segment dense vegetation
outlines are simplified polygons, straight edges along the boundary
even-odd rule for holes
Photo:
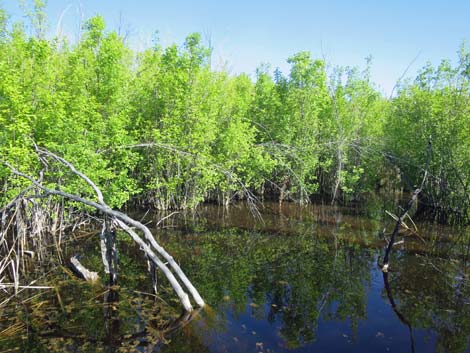
[[[80,41],[71,44],[62,38],[47,39],[42,1],[37,1],[35,10],[30,13],[30,24],[9,23],[7,14],[0,10],[0,157],[29,175],[37,175],[41,165],[34,152],[34,143],[64,156],[99,185],[110,205],[120,207],[130,202],[149,205],[160,209],[195,207],[203,201],[228,202],[253,195],[305,202],[316,196],[339,201],[357,199],[368,191],[412,189],[422,177],[428,139],[433,136],[433,156],[430,168],[431,176],[423,203],[437,220],[444,222],[468,220],[470,213],[470,52],[463,44],[459,53],[460,60],[454,67],[447,60],[437,67],[425,66],[414,81],[399,84],[392,98],[385,98],[370,80],[369,60],[364,70],[353,68],[332,68],[322,60],[314,60],[309,52],[301,52],[288,58],[291,68],[287,75],[263,65],[257,70],[255,79],[211,68],[211,50],[203,45],[199,34],[189,34],[183,46],[172,45],[164,48],[158,44],[142,52],[133,52],[116,32],[107,31],[102,17],[91,18],[84,24]],[[91,197],[92,193],[75,176],[53,169],[46,177],[51,185]],[[14,177],[6,167],[0,165],[1,205],[29,183]]]

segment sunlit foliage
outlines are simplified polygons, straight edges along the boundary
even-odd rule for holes
[[[120,207],[130,201],[162,209],[193,208],[205,200],[227,204],[250,194],[306,203],[316,196],[335,202],[357,200],[366,192],[382,190],[412,190],[422,174],[429,136],[433,140],[432,176],[421,205],[438,220],[444,222],[461,221],[469,218],[470,200],[470,157],[469,78],[470,54],[465,45],[461,47],[457,66],[445,61],[436,68],[428,66],[422,69],[415,81],[400,84],[394,97],[386,99],[370,80],[370,59],[366,60],[365,68],[332,68],[324,60],[314,59],[309,52],[301,52],[287,58],[291,71],[284,74],[265,65],[259,67],[254,78],[245,74],[235,75],[211,67],[211,50],[204,45],[199,34],[190,34],[182,46],[172,45],[163,48],[157,40],[152,48],[135,53],[116,32],[106,30],[104,19],[98,15],[84,22],[79,42],[69,43],[63,38],[48,39],[43,1],[36,1],[32,10],[26,10],[27,23],[9,23],[7,14],[0,9],[0,153],[3,159],[29,175],[36,175],[42,167],[33,151],[34,142],[65,157],[96,182],[103,191],[110,205]],[[51,185],[91,197],[92,193],[71,175],[55,171],[49,175]],[[11,176],[7,169],[0,167],[0,180],[3,190],[2,203],[26,186],[25,182]]]

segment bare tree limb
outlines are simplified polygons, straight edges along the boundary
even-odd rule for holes
[[[104,199],[101,190],[97,187],[95,183],[90,180],[87,176],[79,171],[69,162],[53,153],[50,152],[44,149],[39,148],[35,146],[38,155],[44,155],[54,159],[55,160],[66,166],[75,174],[84,180],[88,185],[92,187],[96,194],[99,202],[100,204],[104,205]]]
[[[432,147],[431,137],[428,142],[427,153],[427,158],[425,172],[422,180],[420,185],[414,192],[411,198],[403,210],[402,213],[395,223],[395,227],[390,240],[386,249],[382,266],[382,271],[387,273],[389,265],[389,256],[394,244],[396,236],[400,229],[400,227],[404,220],[408,215],[409,211],[413,205],[417,200],[418,196],[424,188],[427,178],[428,174],[428,170],[431,157]]]
[[[148,228],[140,222],[119,211],[114,210],[105,203],[101,192],[97,186],[85,175],[77,170],[73,165],[64,159],[48,151],[37,149],[38,153],[45,155],[68,167],[72,172],[80,177],[84,180],[95,190],[99,203],[60,190],[47,188],[41,182],[18,170],[7,162],[1,162],[10,169],[13,174],[28,180],[35,186],[50,195],[54,195],[78,202],[91,207],[116,220],[116,223],[129,234],[164,273],[166,275],[186,310],[191,311],[192,307],[188,297],[172,273],[164,263],[160,260],[146,243],[129,226],[139,229],[155,251],[163,257],[178,276],[189,291],[197,304],[201,307],[205,305],[203,299],[176,262],[171,255],[164,250],[157,242]]]

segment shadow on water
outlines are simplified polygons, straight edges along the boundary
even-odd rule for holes
[[[404,243],[396,247],[391,262],[391,273],[383,274],[375,265],[385,242],[377,236],[385,221],[359,208],[339,208],[317,205],[301,208],[292,204],[279,205],[266,203],[262,210],[263,222],[253,220],[244,204],[228,210],[211,205],[204,206],[195,214],[180,214],[166,221],[158,232],[160,241],[181,264],[209,305],[202,311],[190,315],[182,314],[163,275],[159,277],[159,296],[150,295],[152,287],[138,249],[123,236],[119,235],[120,285],[107,289],[99,285],[91,285],[74,279],[66,269],[59,267],[52,270],[46,278],[55,288],[48,291],[27,293],[13,304],[0,309],[0,352],[267,352],[469,352],[470,322],[470,285],[468,273],[469,231],[418,224],[419,232],[424,241],[407,236]],[[90,269],[100,269],[100,259],[97,238],[68,245],[68,252],[73,253],[78,246],[85,255],[83,261]]]

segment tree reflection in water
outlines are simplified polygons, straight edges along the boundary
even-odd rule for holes
[[[165,279],[159,279],[159,296],[151,296],[152,285],[137,259],[140,251],[122,238],[119,245],[121,278],[120,286],[108,291],[70,278],[59,269],[49,278],[57,289],[28,299],[21,305],[4,308],[0,320],[0,347],[4,350],[15,350],[31,352],[129,352],[307,352],[312,351],[335,352],[339,351],[358,352],[395,351],[467,353],[470,333],[470,288],[465,256],[468,252],[468,231],[459,241],[433,244],[427,249],[410,244],[394,253],[392,273],[384,274],[376,268],[376,259],[381,247],[376,246],[374,223],[364,218],[347,216],[337,217],[327,209],[298,216],[291,208],[278,229],[289,230],[275,233],[270,230],[277,227],[276,218],[280,218],[273,207],[265,218],[266,231],[245,223],[240,210],[223,214],[225,227],[221,228],[216,217],[196,218],[196,224],[187,219],[184,228],[168,228],[160,233],[160,241],[179,260],[210,306],[206,310],[190,316],[182,315],[180,309],[167,292]],[[91,254],[85,266],[94,269],[99,268],[101,258],[91,242],[83,252]]]

